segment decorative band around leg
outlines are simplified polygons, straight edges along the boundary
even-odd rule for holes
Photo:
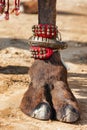
[[[44,60],[45,59],[49,59],[55,51],[58,51],[60,49],[64,49],[68,46],[67,45],[64,41],[63,43],[59,37],[58,39],[58,35],[60,34],[58,30],[58,27],[54,25],[48,24],[41,24],[37,25],[34,25],[32,28],[33,34],[34,35],[29,38],[29,43],[31,50],[30,48],[31,54],[31,56],[32,58]]]
[[[36,36],[44,38],[52,38],[50,39],[55,38],[56,38],[58,33],[58,28],[57,30],[58,27],[54,25],[50,25],[46,24],[45,25],[39,24],[40,25],[35,25],[32,27],[33,35]]]
[[[31,50],[31,58],[39,59],[42,60],[50,58],[54,52],[58,51],[56,50],[54,50],[50,48],[37,47],[33,46],[35,47],[31,47],[30,52]]]

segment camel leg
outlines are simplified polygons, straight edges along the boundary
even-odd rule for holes
[[[74,96],[69,88],[67,81],[67,71],[63,64],[62,65],[61,58],[59,52],[60,51],[57,51],[53,53],[52,56],[47,59],[42,60],[38,59],[35,60],[30,69],[29,74],[31,78],[31,83],[32,83],[29,87],[28,91],[25,93],[21,104],[21,108],[24,113],[32,117],[39,119],[45,120],[52,119],[56,119],[60,121],[67,122],[74,122],[78,120],[80,116],[79,111],[79,107],[77,102]],[[40,24],[47,25],[45,24],[52,25],[56,25],[56,0],[38,0],[39,10],[39,15],[38,19],[39,19],[38,23]],[[53,40],[55,41],[56,39],[54,38]]]

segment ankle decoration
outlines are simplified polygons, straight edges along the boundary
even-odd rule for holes
[[[51,25],[45,24],[47,25],[38,24],[40,25],[35,25],[32,27],[33,35],[36,36],[44,38],[48,38],[53,39],[51,38],[56,38],[56,37],[58,33],[58,31],[57,26]]]
[[[58,50],[54,50],[50,48],[36,47],[31,47],[30,52],[31,50],[31,57],[37,59],[43,60],[47,59],[52,56],[53,53],[57,51]]]
[[[34,25],[32,28],[33,34],[34,35],[30,37],[29,40],[30,50],[32,59],[33,58],[42,60],[47,59],[49,59],[52,55],[52,54],[60,49],[64,49],[67,48],[67,44],[66,43],[61,41],[61,36],[58,30],[58,27],[54,25],[44,24],[40,24],[38,25]]]

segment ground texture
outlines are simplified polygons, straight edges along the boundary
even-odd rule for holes
[[[58,0],[57,5],[57,24],[61,33],[63,41],[67,41],[67,42],[69,46],[67,50],[61,51],[61,55],[67,68],[68,72],[68,77],[69,85],[77,99],[79,103],[81,110],[81,118],[77,123],[73,124],[69,124],[63,123],[56,121],[41,121],[34,119],[31,118],[22,113],[19,107],[22,98],[29,85],[30,79],[28,72],[29,71],[29,67],[32,65],[33,61],[30,57],[29,46],[27,42],[28,39],[32,34],[31,28],[33,24],[37,24],[37,15],[34,15],[22,14],[18,17],[17,17],[13,15],[11,16],[9,21],[5,21],[1,22],[0,20],[0,130],[87,130],[87,0],[77,0],[79,1],[73,0],[65,0],[67,1],[62,0]]]

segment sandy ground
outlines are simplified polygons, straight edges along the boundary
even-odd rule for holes
[[[37,15],[30,15],[22,14],[18,17],[14,16],[15,15],[10,16],[10,20],[6,21],[0,22],[0,130],[87,130],[87,0],[77,0],[79,1],[73,0],[69,0],[63,1],[65,0],[59,0],[57,3],[57,9],[59,13],[57,13],[57,24],[59,27],[60,32],[61,30],[62,39],[67,42],[69,46],[67,50],[61,51],[61,53],[62,57],[67,67],[68,73],[68,79],[70,87],[71,88],[79,103],[81,110],[81,118],[77,123],[73,124],[69,124],[63,123],[56,121],[41,121],[34,119],[31,118],[23,114],[19,108],[21,100],[25,91],[27,90],[30,79],[28,72],[30,66],[32,65],[33,61],[30,57],[29,47],[27,43],[27,40],[32,34],[31,28],[33,24],[37,24]]]

